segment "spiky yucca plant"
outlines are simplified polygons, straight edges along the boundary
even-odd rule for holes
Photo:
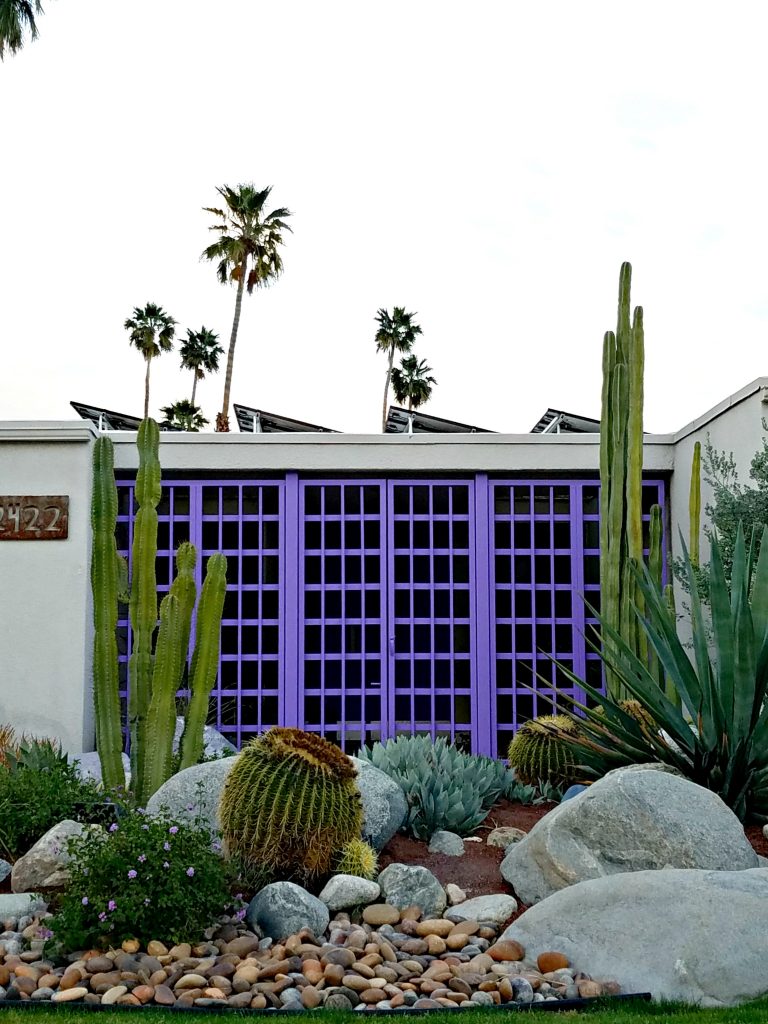
[[[378,866],[378,859],[376,851],[366,842],[358,838],[353,838],[341,850],[335,863],[334,869],[336,873],[357,876],[365,879],[372,880],[376,877]]]
[[[284,877],[312,878],[332,870],[334,854],[359,835],[362,827],[362,805],[352,762],[340,749],[318,736],[293,728],[276,727],[256,739],[242,750],[227,779],[220,806],[222,832],[229,852],[250,863]]]
[[[576,762],[573,749],[560,738],[560,732],[576,735],[579,729],[571,717],[561,714],[541,717],[527,721],[517,732],[510,745],[508,752],[509,766],[514,769],[517,779],[528,786],[541,782],[561,786],[571,783]]]

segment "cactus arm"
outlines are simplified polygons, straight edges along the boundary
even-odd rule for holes
[[[182,609],[180,600],[174,593],[168,593],[163,599],[160,606],[160,623],[156,645],[151,699],[146,718],[146,749],[144,759],[144,779],[137,791],[137,798],[142,804],[170,777],[172,752],[172,741],[175,723],[175,693],[186,650],[181,648],[182,624]]]
[[[111,789],[125,786],[125,776],[122,761],[122,736],[118,673],[118,656],[116,635],[118,594],[118,559],[115,537],[117,510],[117,493],[114,476],[113,446],[111,439],[101,435],[95,442],[93,454],[93,487],[91,513],[92,532],[91,580],[93,600],[94,643],[93,650],[93,686],[97,748],[101,765],[104,788]]]
[[[627,504],[627,556],[640,564],[643,557],[642,515],[643,422],[643,395],[644,349],[643,314],[641,307],[636,307],[631,338],[632,344],[629,366],[627,442],[627,475],[626,482]]]
[[[621,600],[625,557],[624,532],[625,512],[626,432],[626,419],[620,410],[625,410],[628,388],[626,365],[619,363],[614,370],[612,404],[617,414],[613,416],[611,483],[608,513],[609,544],[605,580],[607,591],[601,598],[601,612],[604,608],[608,623],[621,630],[622,620],[622,604]],[[619,695],[611,673],[607,673],[606,678],[610,692]]]
[[[183,676],[189,648],[192,615],[197,595],[197,590],[194,575],[194,571],[197,559],[197,552],[194,546],[188,542],[183,542],[179,547],[176,554],[176,576],[170,588],[170,592],[178,598],[180,605],[180,625],[181,631],[179,643],[182,654],[182,658],[179,675],[176,686],[177,691],[183,686]]]
[[[662,522],[662,509],[658,504],[654,504],[650,509],[649,552],[648,564],[650,574],[659,593],[663,595],[663,569],[662,546],[663,537]],[[664,674],[655,652],[652,648],[647,651],[649,667],[649,671],[658,679],[660,687],[664,688]]]
[[[694,445],[691,474],[689,505],[690,532],[689,537],[689,550],[691,563],[694,568],[698,568],[700,555],[701,511],[701,441],[696,441]]]
[[[609,513],[613,451],[612,391],[616,360],[616,339],[614,333],[609,331],[604,335],[603,348],[603,368],[600,437],[600,547],[601,589],[605,589],[603,574],[607,571],[610,544]]]
[[[203,733],[208,711],[208,701],[218,669],[221,621],[226,588],[226,556],[217,553],[209,559],[198,606],[196,628],[196,640],[189,673],[190,697],[181,744],[181,769],[197,763],[203,751]]]
[[[159,441],[159,427],[153,419],[145,419],[139,426],[137,442],[139,453],[139,468],[136,482],[135,495],[139,506],[134,523],[130,616],[133,633],[133,644],[129,667],[130,688],[129,703],[132,772],[138,786],[143,785],[146,744],[146,716],[151,696],[152,654],[152,637],[157,624],[157,602],[155,562],[157,550],[157,507],[161,493],[161,475],[158,455]]]

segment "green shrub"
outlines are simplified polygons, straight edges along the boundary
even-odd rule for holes
[[[13,860],[24,854],[51,828],[60,821],[70,818],[86,823],[110,820],[114,817],[114,809],[96,782],[80,778],[75,767],[50,749],[48,754],[36,747],[37,753],[33,755],[30,763],[25,763],[24,756],[17,753],[9,763],[0,764],[0,855]]]
[[[291,728],[274,728],[243,748],[227,778],[220,808],[223,835],[229,852],[249,863],[284,878],[310,879],[331,871],[333,858],[350,839],[359,837],[362,827],[362,805],[351,760],[336,747],[319,736]]]
[[[394,779],[404,791],[409,807],[405,829],[417,838],[428,839],[438,830],[448,830],[463,835],[471,833],[485,818],[493,805],[509,784],[509,772],[503,763],[490,758],[463,753],[440,737],[434,743],[429,736],[399,736],[384,743],[375,743],[370,750],[364,746],[357,756],[368,761]]]
[[[135,938],[144,943],[152,939],[174,943],[198,938],[231,904],[228,866],[215,849],[218,845],[202,821],[175,820],[169,816],[149,817],[135,810],[105,830],[93,830],[70,840],[67,846],[71,855],[70,882],[64,893],[59,910],[51,924],[55,939],[66,950],[119,945],[126,938]]]

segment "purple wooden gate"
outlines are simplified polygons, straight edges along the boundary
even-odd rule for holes
[[[196,573],[200,584],[207,557],[220,550],[228,557],[228,588],[222,624],[220,672],[211,696],[209,720],[239,745],[274,724],[296,725],[323,735],[349,749],[403,732],[442,735],[472,751],[503,757],[514,730],[526,719],[549,711],[555,685],[580,697],[551,662],[553,657],[599,686],[601,663],[584,642],[587,619],[581,594],[599,608],[599,487],[595,480],[490,479],[483,473],[469,479],[303,479],[290,473],[276,480],[166,480],[159,512],[158,587],[165,592],[173,575],[173,553],[181,540],[192,539],[202,554]],[[119,548],[127,555],[132,540],[133,482],[122,481],[118,523]],[[122,698],[126,700],[130,628],[125,607],[119,621]],[[642,492],[646,532],[651,504],[666,502],[663,481],[646,481]]]

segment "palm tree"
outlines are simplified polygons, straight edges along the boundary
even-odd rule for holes
[[[157,304],[149,303],[144,308],[134,307],[133,316],[127,319],[124,324],[125,329],[129,331],[130,342],[141,352],[146,361],[144,418],[148,418],[149,408],[150,361],[164,351],[172,351],[176,321]]]
[[[266,214],[265,207],[271,192],[271,186],[259,191],[251,184],[241,184],[234,188],[226,185],[216,189],[224,201],[225,208],[204,208],[206,212],[212,213],[218,220],[209,229],[219,233],[219,238],[204,250],[201,258],[217,262],[217,276],[222,283],[235,282],[237,286],[235,310],[228,351],[222,408],[216,419],[216,431],[225,432],[229,430],[228,416],[234,355],[239,325],[243,292],[245,288],[250,295],[256,287],[267,287],[284,270],[279,248],[283,243],[283,231],[292,231],[285,220],[292,215],[286,208],[277,208]]]
[[[429,400],[433,388],[437,383],[436,379],[430,375],[432,368],[427,365],[425,360],[419,360],[414,353],[403,358],[399,367],[392,370],[392,383],[395,399],[400,404],[404,404],[407,400],[409,413],[418,408]]]
[[[43,13],[42,0],[0,0],[0,60],[4,59],[6,49],[12,56],[23,48],[27,30],[32,41],[38,37],[38,33],[35,16]]]
[[[195,404],[196,385],[198,381],[204,379],[206,373],[216,373],[219,368],[219,358],[225,350],[218,344],[218,335],[203,326],[197,333],[187,328],[187,338],[182,344],[180,351],[182,368],[193,371],[193,386],[190,402],[193,407]]]
[[[186,431],[196,432],[210,422],[202,416],[200,408],[196,406],[189,399],[183,399],[160,409],[164,416],[161,426],[166,427],[177,427]]]
[[[386,352],[388,359],[382,415],[382,432],[386,431],[387,406],[390,383],[392,377],[395,352],[409,353],[417,336],[422,334],[422,328],[414,322],[415,313],[406,313],[404,307],[394,307],[391,314],[384,308],[378,309],[375,320],[379,326],[375,337],[377,351]]]

